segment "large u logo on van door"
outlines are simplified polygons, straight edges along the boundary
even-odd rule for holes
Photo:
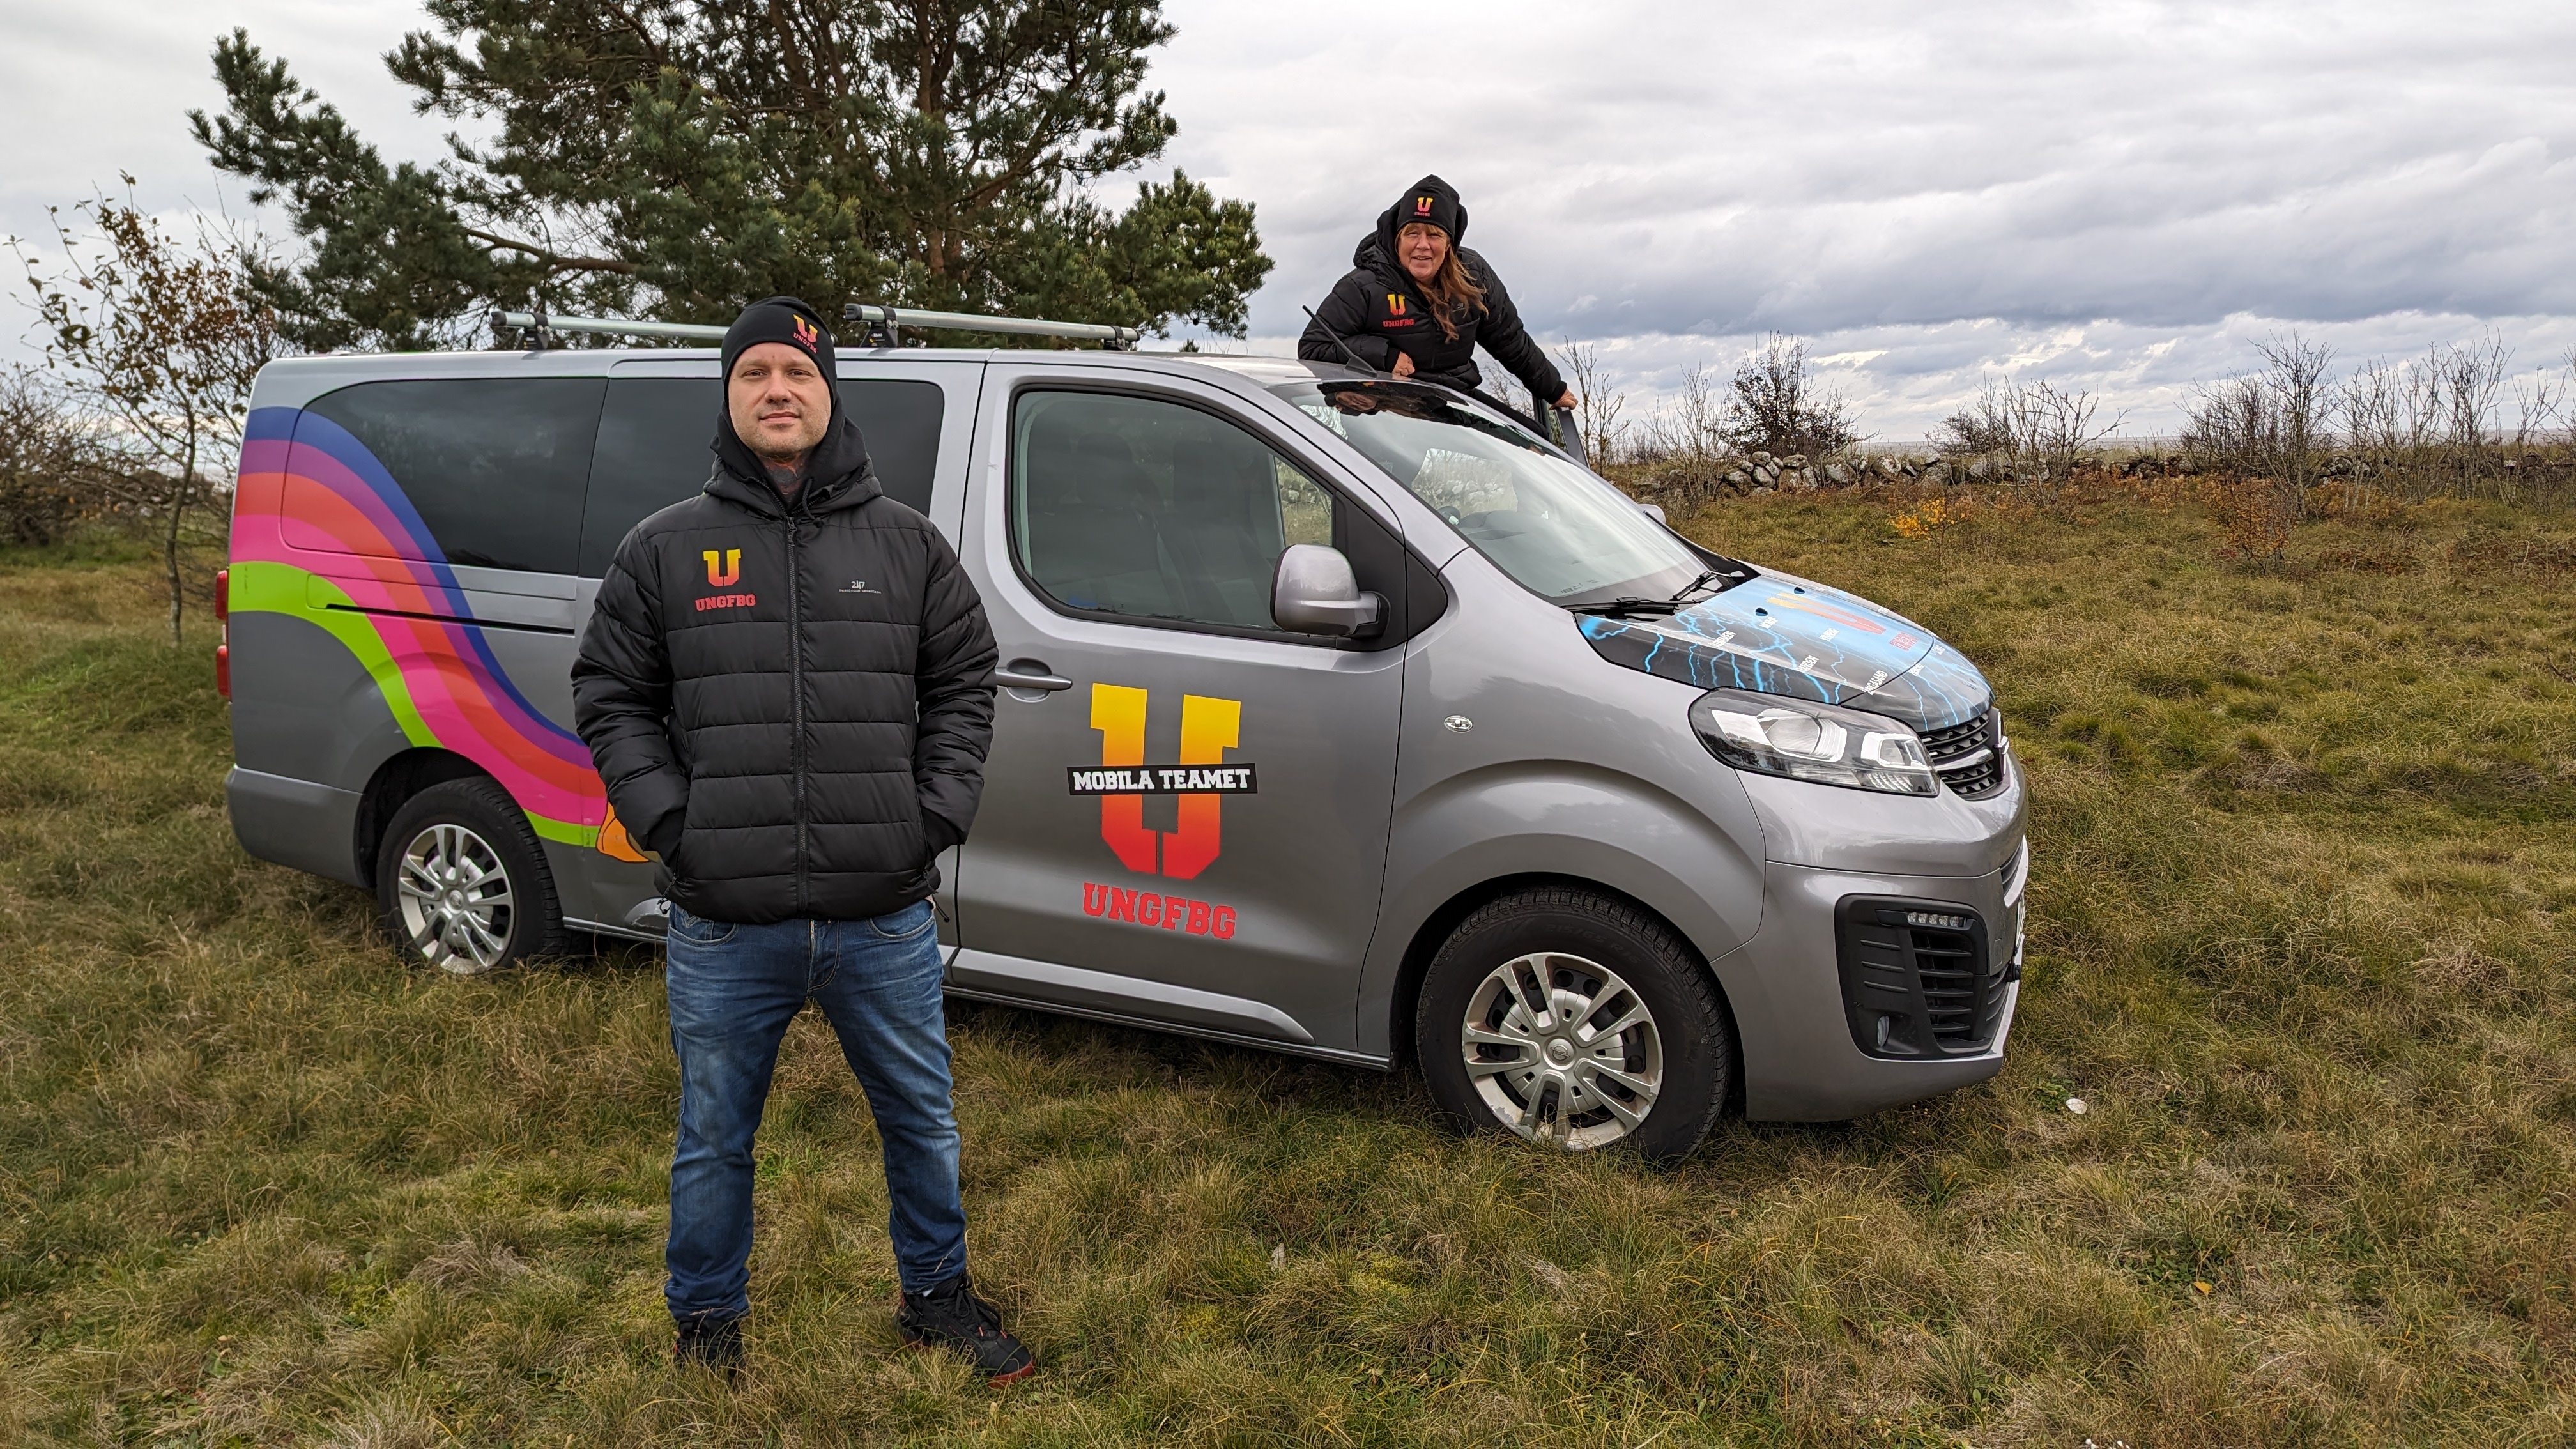
[[[1148,690],[1096,682],[1092,689],[1090,726],[1102,736],[1101,769],[1070,771],[1073,793],[1100,795],[1102,839],[1128,870],[1183,880],[1194,879],[1221,854],[1223,795],[1254,792],[1254,767],[1226,764],[1225,752],[1239,745],[1241,701],[1185,694],[1182,699],[1181,733],[1177,767],[1144,767]],[[1177,795],[1177,829],[1165,833],[1144,824],[1144,798],[1148,793]]]

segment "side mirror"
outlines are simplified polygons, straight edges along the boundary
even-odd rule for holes
[[[1637,509],[1660,525],[1669,525],[1665,510],[1659,505],[1651,503],[1639,503],[1635,505]]]
[[[1351,564],[1338,550],[1321,544],[1289,545],[1280,558],[1273,577],[1272,616],[1280,628],[1300,633],[1339,637],[1371,637],[1382,631],[1387,607],[1381,595],[1359,591]]]

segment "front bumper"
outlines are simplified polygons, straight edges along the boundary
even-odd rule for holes
[[[2028,871],[2027,845],[2018,843],[2004,868],[1975,876],[1934,876],[1837,870],[1773,862],[1765,864],[1765,907],[1761,929],[1727,964],[1751,990],[1737,992],[1748,1117],[1756,1120],[1839,1121],[1935,1095],[1992,1077],[1999,1071],[2017,1005]],[[1854,895],[1884,896],[1951,905],[1975,913],[1984,924],[1988,947],[1986,970],[2001,998],[2000,1019],[1982,1049],[1955,1056],[1894,1058],[1865,1051],[1856,1039],[1838,961],[1837,905]]]

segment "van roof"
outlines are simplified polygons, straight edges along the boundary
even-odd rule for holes
[[[426,379],[457,377],[578,377],[611,375],[622,363],[716,362],[721,351],[706,346],[379,353],[343,353],[281,359],[261,369],[252,405],[299,407],[329,391],[358,382],[385,378]],[[841,348],[835,353],[842,364],[1027,361],[1041,354],[1049,364],[1129,370],[1143,364],[1155,370],[1220,371],[1256,388],[1319,378],[1376,377],[1344,365],[1276,357],[1203,353],[1070,350],[1035,353],[1028,349]]]

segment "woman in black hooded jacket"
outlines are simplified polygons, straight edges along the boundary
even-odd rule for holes
[[[1528,388],[1533,398],[1572,408],[1577,401],[1543,350],[1529,336],[1500,280],[1481,256],[1460,246],[1468,217],[1456,191],[1436,175],[1426,176],[1378,218],[1376,229],[1356,249],[1353,269],[1336,284],[1299,340],[1299,358],[1312,361],[1358,362],[1402,377],[1414,376],[1464,389],[1474,389],[1483,379],[1472,352],[1480,344]]]

